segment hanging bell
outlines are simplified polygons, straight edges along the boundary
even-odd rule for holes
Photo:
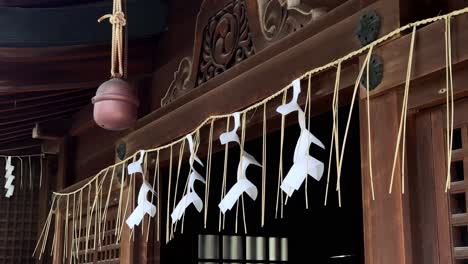
[[[134,87],[127,82],[119,78],[113,78],[101,84],[97,90],[95,97],[92,98],[92,102],[94,106],[93,114],[95,122],[104,129],[116,131],[124,130],[131,127],[137,119],[137,111],[139,104]]]

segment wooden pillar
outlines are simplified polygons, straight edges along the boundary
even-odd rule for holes
[[[369,172],[367,124],[366,101],[361,99],[360,106],[361,163],[362,169],[362,187],[365,260],[365,264],[412,264],[408,194],[401,194],[401,173],[397,170],[395,176],[392,195],[388,193],[391,175],[395,145],[398,131],[401,109],[402,93],[392,92],[371,99],[370,104],[371,118],[371,142],[373,149],[372,155],[374,188],[375,192],[375,200],[372,199]],[[397,164],[397,169],[401,160],[399,156]]]
[[[69,150],[68,139],[65,137],[57,141],[59,146],[58,158],[57,165],[57,173],[55,176],[55,182],[53,190],[60,190],[66,187],[66,180],[68,168],[68,154]],[[64,241],[64,213],[57,210],[55,217],[55,232],[57,236],[57,241],[60,241],[56,245],[58,249],[55,255],[53,255],[53,259],[52,263],[57,264],[62,263],[63,253],[62,249],[63,245],[62,241]]]

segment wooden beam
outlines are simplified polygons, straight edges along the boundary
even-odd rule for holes
[[[77,136],[81,134],[83,132],[93,127],[97,126],[93,118],[93,104],[89,104],[85,106],[71,118],[73,119],[72,124],[72,125],[69,131],[70,136]]]
[[[438,21],[417,30],[415,41],[415,47],[413,57],[413,70],[411,74],[412,80],[420,79],[428,75],[442,70],[446,68],[445,57],[445,42],[444,38],[445,26],[445,21]],[[411,31],[408,29],[408,34],[377,48],[375,53],[382,57],[384,64],[383,80],[381,84],[371,92],[371,96],[377,96],[389,91],[404,84],[406,77],[406,67],[408,59],[411,36]],[[468,26],[468,15],[464,14],[451,19],[452,37],[452,48],[453,64],[458,64],[468,60],[468,48],[466,44],[468,41],[468,34],[465,33]],[[466,85],[455,86],[455,89],[467,90]],[[364,98],[365,93],[361,93],[361,98]]]
[[[32,122],[34,124],[37,122],[54,118],[58,118],[68,116],[70,115],[81,108],[81,106],[73,108],[72,108],[52,113],[48,113],[36,116],[24,118],[21,119],[2,122],[0,120],[0,125],[7,125],[14,124],[23,123],[26,121]]]
[[[22,92],[87,88],[92,87],[96,87],[109,78],[110,60],[110,49],[108,45],[97,45],[93,46],[78,46],[68,47],[23,49],[17,48],[0,48],[0,72],[2,72],[2,77],[0,77],[0,94],[6,94]],[[128,75],[130,79],[152,74],[153,68],[154,37],[138,41],[133,41],[129,43],[129,56]]]
[[[36,140],[30,139],[32,140],[24,140],[20,142],[11,142],[6,144],[2,144],[0,148],[0,153],[9,155],[8,154],[8,153],[18,151],[40,148],[41,144]]]
[[[6,104],[0,105],[0,113],[4,114],[17,111],[26,112],[24,111],[29,110],[36,108],[43,110],[48,108],[55,107],[63,105],[69,105],[78,102],[86,101],[90,102],[92,97],[96,91],[93,90],[84,91],[76,92],[73,94],[69,94],[62,96],[51,96],[44,100],[31,101],[24,103],[20,103],[16,101],[12,101]]]
[[[121,140],[127,144],[127,153],[132,154],[138,149],[158,146],[185,135],[198,125],[206,118],[214,114],[234,112],[258,101],[277,91],[278,89],[287,85],[295,78],[302,75],[304,71],[323,65],[360,47],[360,45],[355,37],[355,27],[361,15],[371,9],[377,10],[383,18],[381,33],[385,34],[398,26],[398,18],[393,3],[380,1],[332,26],[271,58],[260,67],[256,67],[241,74],[231,80],[221,84],[216,88],[164,115],[131,133]],[[313,99],[319,99],[331,94],[333,87],[332,85],[319,90],[313,90]],[[333,42],[339,42],[343,45],[328,45]],[[279,67],[279,65],[288,65],[288,67]],[[255,56],[262,56],[263,52]],[[311,54],[312,58],[304,54]],[[276,78],[270,78],[273,74]]]
[[[57,120],[41,122],[36,124],[32,131],[32,137],[36,139],[57,140],[64,137],[67,133],[70,126],[71,118],[65,119],[62,118]]]

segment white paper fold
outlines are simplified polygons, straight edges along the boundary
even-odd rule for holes
[[[6,173],[4,177],[6,178],[6,182],[4,187],[7,191],[6,192],[5,197],[9,198],[13,195],[15,188],[14,184],[13,186],[13,181],[15,178],[16,177],[12,174],[15,168],[11,163],[11,156],[10,156],[6,158],[6,162],[5,167]]]
[[[192,204],[193,204],[199,213],[203,208],[203,201],[194,190],[194,182],[197,180],[202,182],[206,184],[205,180],[197,171],[192,171],[189,177],[188,188],[187,194],[183,196],[171,214],[172,224],[180,220],[184,214],[187,208]]]
[[[204,165],[197,156],[195,152],[195,148],[191,134],[186,136],[189,145],[190,157],[189,157],[191,172],[188,179],[187,192],[178,203],[174,209],[171,214],[171,219],[173,224],[180,220],[184,214],[187,208],[192,204],[194,205],[199,213],[203,208],[203,202],[199,195],[195,192],[194,188],[194,184],[197,180],[205,184],[206,184],[205,179],[194,169],[193,162],[196,161],[202,166]]]
[[[139,151],[140,156],[138,160],[128,165],[127,170],[129,175],[136,173],[140,173],[143,174],[143,171],[142,166],[143,160],[145,153],[144,149]]]
[[[130,216],[127,218],[126,223],[131,230],[135,226],[140,224],[145,214],[149,214],[152,217],[154,217],[156,212],[156,207],[151,202],[147,200],[147,194],[150,192],[156,195],[156,193],[148,182],[144,180],[140,188],[138,195],[138,204]]]
[[[224,198],[219,204],[219,207],[222,213],[224,214],[234,206],[234,205],[243,193],[247,193],[250,198],[255,201],[257,197],[258,193],[256,186],[251,183],[248,179],[239,179],[229,191]]]
[[[219,138],[222,145],[224,145],[231,142],[236,142],[240,144],[240,140],[238,134],[237,136],[237,131],[240,126],[240,114],[239,112],[235,112],[234,114],[233,112],[234,121],[234,125],[233,130],[232,130],[229,132],[222,133]]]
[[[322,142],[309,131],[306,126],[305,114],[297,102],[301,90],[300,85],[300,80],[293,80],[293,98],[289,103],[282,105],[277,108],[277,112],[283,115],[287,115],[297,110],[298,121],[301,131],[295,149],[293,159],[294,163],[288,172],[281,185],[281,189],[290,197],[294,191],[298,190],[308,175],[319,181],[323,175],[324,169],[324,164],[313,157],[309,153],[310,146],[312,143],[319,146],[324,149],[326,149]]]
[[[261,164],[257,162],[255,158],[244,150],[243,150],[241,159],[238,166],[237,173],[237,181],[232,188],[228,191],[226,195],[221,201],[218,206],[223,214],[224,214],[234,206],[243,193],[247,193],[247,194],[252,200],[256,200],[258,192],[256,186],[251,183],[246,177],[246,173],[248,166],[252,165],[261,166]],[[236,111],[233,115],[235,122],[233,130],[229,132],[223,133],[220,137],[221,144],[226,144],[229,142],[236,142],[240,144],[239,138],[237,134],[237,131],[240,126],[240,113]]]

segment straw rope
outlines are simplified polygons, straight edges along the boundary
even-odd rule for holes
[[[312,69],[294,79],[300,79],[309,78],[313,75],[330,69],[335,67],[339,67],[345,62],[368,51],[368,58],[373,48],[409,29],[413,29],[412,46],[414,42],[414,35],[417,27],[438,21],[445,20],[446,26],[445,36],[446,40],[447,88],[447,169],[447,176],[446,189],[450,188],[450,176],[451,146],[453,142],[453,132],[448,130],[453,130],[453,115],[454,111],[453,98],[452,60],[451,49],[451,45],[450,18],[463,14],[468,13],[468,7],[447,14],[434,17],[411,23],[394,30],[363,47],[333,61],[319,67]],[[104,179],[110,169],[115,170],[118,166],[122,166],[123,172],[127,162],[135,158],[139,152],[137,152],[123,160],[103,169],[92,177],[91,179],[79,188],[69,192],[52,192],[52,199],[57,199],[63,196],[66,198],[67,207],[67,211],[65,215],[65,229],[68,229],[68,210],[70,201],[70,196],[82,193],[87,188],[91,189],[92,185],[95,184],[97,194],[99,194],[102,187],[103,180],[98,185],[99,177],[105,172]],[[286,93],[292,86],[288,84],[276,92],[253,104],[238,112],[245,115],[249,111],[253,110]],[[125,26],[125,17],[119,13],[119,0],[114,5],[114,11],[112,15],[103,16],[100,20],[108,18],[113,25],[113,29]],[[340,184],[341,170],[347,133],[345,131],[345,137],[342,148],[341,153],[337,150],[337,169],[337,190],[339,197],[339,201],[341,205],[340,190],[341,192]],[[124,72],[122,61],[122,41],[113,46],[113,74],[115,73],[114,68],[114,61],[119,63],[118,69],[119,74]],[[193,135],[204,126],[218,119],[226,118],[228,121],[232,114],[230,113],[209,116],[188,134]],[[182,137],[167,144],[145,150],[146,154],[154,152],[158,152],[165,149],[171,149],[171,154],[174,145],[182,143],[186,137]],[[332,144],[338,145],[335,134],[338,135],[337,118],[337,113],[338,97],[335,93],[339,92],[335,89],[333,107],[335,113],[335,117],[333,121],[336,127],[332,137]],[[120,195],[119,206],[118,220],[121,227],[118,233],[120,239],[123,223],[120,218],[125,216],[127,210],[121,211],[120,205],[122,201]],[[63,258],[64,260],[69,257],[68,252],[70,249],[65,242]],[[22,187],[23,169],[23,160],[21,156],[16,156],[21,162],[21,169],[20,178]],[[406,118],[407,95],[403,103],[405,107],[404,115],[402,120]],[[113,30],[113,37],[120,38],[122,34]],[[360,77],[365,68],[368,68],[368,64],[369,57],[361,70]],[[353,96],[352,105],[356,96],[356,91],[360,78],[358,79]],[[404,190],[404,171],[402,174],[402,193]],[[133,186],[134,178],[130,176],[129,186]],[[97,202],[96,197],[93,206],[90,210],[92,215],[93,209]],[[370,175],[372,183],[372,167],[370,164]],[[401,129],[403,135],[406,127],[404,124]],[[348,117],[348,127],[351,117],[351,111]],[[170,239],[166,236],[166,242]],[[407,94],[407,87],[404,92]],[[125,172],[122,176],[124,179]],[[127,204],[129,199],[127,196]],[[106,211],[103,215],[106,216]],[[64,235],[67,236],[67,231]],[[308,103],[310,108],[310,101]]]

